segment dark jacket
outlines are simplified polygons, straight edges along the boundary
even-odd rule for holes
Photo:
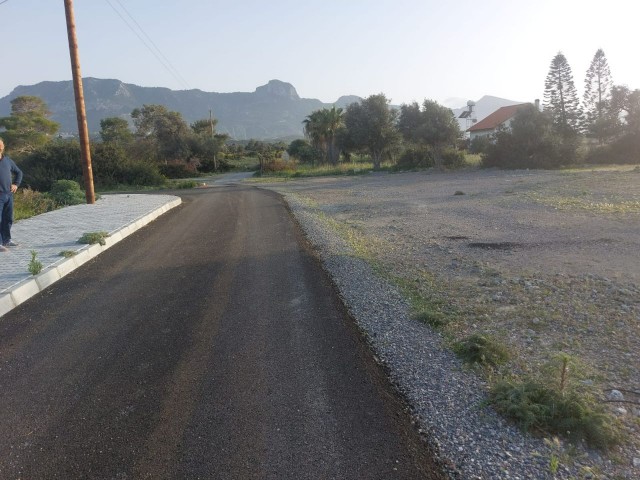
[[[0,194],[11,193],[11,185],[15,184],[19,186],[23,177],[23,173],[11,159],[7,155],[3,155],[0,159]],[[13,179],[13,175],[15,175],[15,179]]]

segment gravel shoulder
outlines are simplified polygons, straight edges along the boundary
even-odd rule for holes
[[[282,194],[317,252],[378,359],[388,370],[391,379],[412,407],[417,427],[449,468],[453,478],[485,479],[604,478],[633,479],[640,474],[640,441],[640,397],[628,392],[640,390],[640,192],[640,168],[631,167],[580,171],[492,171],[426,172],[312,179],[260,184]],[[514,355],[509,367],[520,373],[535,372],[561,351],[581,361],[581,380],[601,390],[603,401],[613,388],[625,391],[624,403],[606,403],[628,431],[626,443],[605,455],[580,446],[548,446],[542,439],[523,434],[485,405],[487,384],[481,376],[462,365],[448,349],[442,334],[411,318],[409,304],[395,285],[410,281],[422,293],[454,307],[458,317],[448,334],[459,339],[475,332],[499,337]],[[552,475],[549,465],[552,456],[560,457],[560,469]]]

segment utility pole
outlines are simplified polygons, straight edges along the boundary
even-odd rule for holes
[[[213,122],[212,111],[210,108],[209,112],[210,114],[210,127],[211,137],[213,141],[215,137],[214,134],[214,127]],[[217,157],[215,153],[214,154],[214,171],[217,172],[218,168],[217,161]]]
[[[91,160],[89,138],[86,116],[83,92],[82,79],[80,69],[78,47],[75,28],[75,23],[72,0],[64,0],[70,54],[76,109],[79,135],[80,139],[83,175],[85,186],[85,194],[87,204],[95,204],[95,197]]]

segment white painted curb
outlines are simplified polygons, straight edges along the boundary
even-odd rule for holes
[[[105,245],[96,244],[87,246],[78,251],[75,256],[64,259],[48,267],[42,272],[15,285],[11,289],[0,294],[0,317],[57,281],[137,230],[145,226],[163,214],[183,203],[179,197],[140,218],[110,233],[105,240]]]

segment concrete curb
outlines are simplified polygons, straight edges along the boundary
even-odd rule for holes
[[[78,250],[75,256],[63,259],[47,267],[39,274],[21,281],[6,291],[0,294],[0,317],[62,278],[126,237],[182,203],[181,198],[176,198],[153,211],[110,233],[105,240],[105,245],[95,244],[85,246]]]

